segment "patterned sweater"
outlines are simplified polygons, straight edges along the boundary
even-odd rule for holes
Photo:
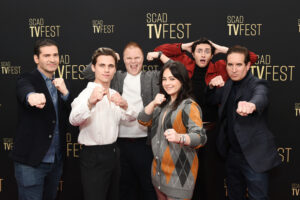
[[[156,107],[152,115],[148,115],[143,111],[139,114],[138,119],[140,123],[146,126],[151,126],[151,143],[154,156],[151,173],[152,177],[152,181],[155,186],[169,197],[178,198],[190,199],[192,196],[198,169],[198,159],[196,149],[204,145],[207,139],[205,132],[202,126],[202,121],[201,119],[202,115],[201,110],[197,103],[191,99],[186,99],[176,108],[178,109],[172,111],[169,106],[165,106],[164,108]],[[190,146],[183,146],[176,143],[168,142],[165,138],[164,134],[165,130],[172,128],[178,133],[183,134],[188,134],[191,140]],[[166,113],[163,124],[162,119],[165,111]]]

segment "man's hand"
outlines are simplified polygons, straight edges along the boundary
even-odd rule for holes
[[[147,56],[147,60],[149,61],[153,61],[153,60],[158,58],[159,54],[159,52],[148,52]]]
[[[215,55],[221,53],[226,54],[228,50],[228,47],[223,46],[216,44],[209,40],[209,41],[214,48],[215,46],[215,52],[214,53]]]
[[[112,95],[110,99],[111,101],[112,102],[116,104],[116,105],[121,107],[122,109],[127,110],[128,106],[128,104],[126,100],[122,98],[122,96],[118,93],[116,93]]]
[[[52,83],[57,89],[57,90],[63,94],[63,96],[67,95],[69,92],[66,86],[63,78],[55,78],[52,82]]]
[[[185,43],[181,45],[182,50],[187,51],[191,53],[192,53],[192,45],[195,43],[193,42],[188,42],[190,43]]]
[[[239,115],[244,116],[248,116],[248,115],[253,113],[256,109],[256,105],[254,103],[243,101],[239,101],[238,103],[238,107],[236,111]]]
[[[90,109],[98,102],[102,100],[104,95],[106,95],[108,92],[108,90],[104,90],[102,87],[96,86],[91,94],[90,98],[88,100],[88,105]]]
[[[225,83],[221,75],[219,75],[217,76],[212,79],[211,80],[209,84],[210,89],[211,88],[216,87],[222,87],[226,84]]]
[[[34,106],[40,109],[43,109],[46,103],[46,98],[44,94],[42,93],[33,93],[29,95],[27,100],[30,106]]]

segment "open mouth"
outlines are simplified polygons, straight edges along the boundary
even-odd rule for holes
[[[203,64],[207,63],[206,62],[206,60],[204,59],[200,59],[200,63]]]

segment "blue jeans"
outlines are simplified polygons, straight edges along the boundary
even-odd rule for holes
[[[56,198],[57,190],[60,179],[62,173],[63,161],[61,160],[55,160],[55,163],[42,163],[35,167],[34,167],[16,162],[14,162],[15,170],[15,176],[17,181],[19,197],[19,200],[53,200]]]
[[[252,200],[268,200],[268,173],[259,173],[254,171],[249,165],[242,154],[243,153],[236,153],[230,151],[226,163],[226,168],[227,176],[226,180],[228,188],[228,192],[229,200],[243,200],[247,199]],[[248,198],[246,198],[246,191],[248,187]]]

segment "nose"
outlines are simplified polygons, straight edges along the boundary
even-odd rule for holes
[[[50,61],[53,62],[55,61],[55,57],[54,56],[50,56]]]
[[[104,70],[105,72],[109,72],[109,67],[107,66],[105,66]]]
[[[232,67],[232,71],[235,73],[237,71],[237,67],[235,65]]]

